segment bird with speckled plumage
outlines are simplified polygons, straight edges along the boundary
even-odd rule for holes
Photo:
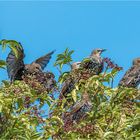
[[[133,60],[133,63],[130,69],[128,70],[120,81],[119,84],[119,86],[127,87],[134,88],[138,87],[140,83],[140,58],[137,58]]]

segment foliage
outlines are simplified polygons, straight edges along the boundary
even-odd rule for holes
[[[82,94],[82,89],[87,90],[85,91],[89,94],[92,105],[92,107],[91,112],[87,112],[87,116],[77,123],[70,121],[71,114],[67,116],[66,121],[68,121],[68,123],[65,122],[66,126],[59,130],[59,133],[56,134],[56,139],[87,139],[85,138],[92,139],[105,139],[109,140],[111,139],[115,140],[134,139],[134,138],[138,140],[140,137],[140,108],[139,110],[140,103],[139,101],[140,97],[140,93],[138,90],[130,88],[121,88],[123,87],[111,88],[109,87],[104,85],[103,82],[108,82],[108,78],[112,79],[111,78],[111,73],[114,72],[108,73],[103,76],[102,74],[98,76],[94,76],[89,79],[83,84],[83,80],[82,82],[82,86],[84,86],[80,89],[76,90],[76,94]],[[68,108],[67,110],[61,112],[65,112],[64,114],[72,113],[70,112]],[[76,96],[79,97],[78,95]]]
[[[8,40],[4,39],[0,41],[0,45],[2,45],[2,49],[5,50],[7,46],[8,47],[14,52],[14,53],[17,58],[18,56],[18,52],[17,48],[19,47],[20,49],[22,47],[20,43],[14,40]]]
[[[72,55],[74,51],[73,50],[71,51],[70,52],[68,48],[66,48],[66,49],[62,54],[58,54],[56,61],[57,62],[53,65],[56,66],[58,65],[61,71],[64,64],[66,64],[70,66],[71,67],[70,61],[71,63],[72,59],[71,55]]]
[[[4,69],[6,65],[6,62],[4,60],[0,60],[0,68],[3,68]]]
[[[112,81],[118,73],[119,69],[113,67],[104,72],[99,75],[94,75],[87,79],[82,79],[75,85],[75,89],[70,93],[68,97],[62,100],[58,98],[54,98],[53,94],[58,94],[62,89],[58,86],[58,90],[50,93],[44,91],[41,93],[36,90],[37,85],[30,86],[23,81],[16,81],[12,84],[8,81],[3,81],[0,88],[0,139],[6,140],[9,139],[18,140],[16,139],[27,140],[33,139],[39,140],[52,138],[55,139],[69,139],[73,140],[77,139],[114,140],[139,140],[140,138],[140,96],[140,92],[138,89],[119,87],[114,88],[109,86],[112,82]],[[72,107],[74,104],[84,102],[83,98],[86,92],[88,97],[88,102],[90,102],[90,111],[85,111],[83,117],[76,121],[73,121],[72,117],[74,113]],[[55,65],[60,67],[61,70],[64,64],[68,64],[69,65],[72,60],[71,55],[74,52],[67,49],[64,53],[58,55]],[[65,80],[70,73],[65,71],[59,78],[57,85],[62,85]],[[66,107],[65,104],[70,97],[71,101]],[[1,42],[4,48],[9,41],[5,41],[5,43]],[[12,46],[16,46],[17,42],[13,43],[15,42],[10,43]],[[0,65],[5,64],[4,61],[0,61]],[[46,105],[49,107],[49,113],[46,109]],[[14,52],[16,53],[16,48],[14,48]]]
[[[10,40],[2,39],[4,40],[0,40],[0,44],[2,47],[3,52],[6,48],[7,47],[9,47],[14,53],[17,58],[18,56],[18,52],[17,48],[20,47],[21,48],[22,47],[20,43],[14,40]],[[0,68],[3,68],[4,69],[6,65],[6,62],[4,60],[0,60]]]

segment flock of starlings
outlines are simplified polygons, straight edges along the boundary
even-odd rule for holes
[[[45,67],[46,67],[50,60],[54,51],[51,52],[41,57],[34,61],[30,64],[24,64],[24,62],[23,60],[25,56],[23,48],[18,47],[18,56],[17,58],[12,50],[11,51],[8,55],[7,60],[6,58],[7,65],[7,69],[8,75],[11,81],[12,82],[16,80],[23,80],[23,77],[27,75],[31,75],[39,73],[44,73],[43,71]],[[104,49],[94,49],[89,57],[87,57],[91,60],[87,62],[74,62],[72,65],[72,67],[71,71],[81,68],[83,69],[83,71],[88,69],[91,70],[93,75],[98,75],[102,72],[104,68],[104,64],[103,59],[101,56],[101,54],[106,50]],[[131,67],[125,74],[119,83],[119,86],[130,87],[136,88],[140,83],[140,58],[135,58],[137,59],[134,59]],[[49,74],[47,81],[48,80],[53,79],[55,74],[48,72],[45,74]],[[69,87],[69,85],[65,83],[64,85]],[[49,81],[49,86],[52,86],[50,82]],[[54,82],[53,80],[52,85]],[[62,90],[64,90],[63,87]]]
[[[50,72],[43,72],[44,68],[46,67],[50,60],[54,51],[51,52],[39,58],[30,64],[24,64],[23,60],[25,55],[24,56],[24,51],[22,47],[21,48],[17,48],[18,50],[18,57],[16,57],[13,51],[10,52],[6,60],[7,64],[7,69],[9,77],[11,81],[12,82],[16,80],[22,80],[26,79],[31,76],[35,76],[35,77],[44,87],[48,92],[52,90],[55,87],[56,83],[54,74]],[[62,99],[66,97],[68,93],[69,93],[75,88],[75,84],[79,82],[80,79],[87,79],[92,76],[94,75],[98,75],[103,72],[104,66],[104,60],[101,56],[101,54],[106,50],[104,49],[94,49],[89,57],[88,56],[89,61],[85,61],[77,62],[73,63],[71,69],[70,73],[72,73],[71,76],[68,76],[63,83],[60,93],[59,98]],[[131,67],[125,74],[119,83],[119,86],[137,88],[140,83],[140,58],[133,59],[133,63]],[[73,105],[71,109],[72,115],[68,115],[70,116],[72,120],[77,121],[79,118],[84,116],[85,112],[90,111],[92,106],[91,102],[89,101],[87,93],[86,93],[82,96],[83,100],[77,102]],[[64,117],[63,121],[67,121],[68,119],[67,117],[63,116]]]

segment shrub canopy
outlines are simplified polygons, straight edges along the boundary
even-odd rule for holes
[[[71,66],[72,59],[71,55],[72,55],[74,51],[69,51],[69,49],[65,49],[64,53],[58,55],[54,67],[59,70],[59,78],[57,84],[56,90],[49,92],[44,90],[41,94],[37,89],[40,89],[40,84],[35,82],[31,83],[34,85],[28,84],[24,81],[16,81],[12,83],[8,81],[3,80],[1,83],[0,92],[0,139],[19,139],[23,140],[38,139],[47,139],[51,138],[56,139],[75,139],[118,140],[140,140],[140,93],[139,89],[120,87],[112,87],[113,82],[120,69],[113,68],[113,70],[106,65],[106,70],[102,73],[98,75],[93,75],[85,79],[81,79],[78,83],[75,84],[75,88],[70,92],[66,98],[58,98],[64,81],[70,76],[76,77],[74,72],[63,72],[63,65]],[[0,40],[3,50],[8,46],[13,50],[18,58],[18,52],[16,51],[16,47],[19,46],[18,42],[11,40]],[[80,112],[77,107],[74,111],[72,108],[75,105],[84,106],[86,102],[89,107],[87,110],[85,108]],[[5,68],[6,62],[0,59],[0,68]]]

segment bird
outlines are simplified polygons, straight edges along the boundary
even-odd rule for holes
[[[101,54],[105,51],[107,50],[105,49],[97,48],[95,49],[91,52],[91,53],[89,57],[83,59],[81,62],[79,67],[80,71],[80,79],[86,80],[95,75],[98,75],[103,71],[104,67],[104,61],[102,57],[101,58]]]
[[[89,57],[84,59],[80,64],[79,68],[80,70],[80,79],[79,77],[80,81],[82,79],[88,80],[87,79],[94,75],[98,75],[102,72],[104,67],[104,63],[102,58],[101,55],[105,50],[106,49],[102,49],[96,48],[98,49],[94,49]],[[71,111],[72,116],[72,120],[77,122],[78,121],[88,114],[85,113],[88,112],[91,110],[92,106],[89,96],[89,95],[85,90],[81,95],[81,101],[78,101],[72,106]]]
[[[67,77],[64,81],[62,85],[61,91],[60,92],[59,99],[61,99],[61,100],[65,98],[67,98],[68,94],[72,92],[73,89],[75,89],[75,84],[78,83],[79,79],[78,72],[79,74],[78,70],[80,66],[81,62],[74,62],[71,66],[71,71],[69,73]],[[71,99],[67,99],[67,102],[71,101],[69,100]]]
[[[89,57],[84,59],[81,63],[80,68],[81,66],[81,70],[82,68],[85,73],[86,71],[91,73],[92,75],[96,75],[100,74],[103,70],[104,65],[103,60],[101,56],[101,55],[105,50],[106,52],[106,49],[102,49],[99,48],[95,49],[94,49]]]
[[[70,109],[70,111],[66,112],[62,115],[62,120],[63,118],[64,125],[63,127],[65,131],[69,131],[69,129],[75,125],[80,123],[82,120],[86,118],[88,114],[87,113],[91,111],[93,106],[91,101],[87,92],[85,91],[83,94],[82,98],[80,99],[82,100],[77,101]]]
[[[92,76],[93,75],[97,75],[103,71],[103,59],[101,57],[102,52],[106,51],[104,50],[106,49],[102,49],[96,48],[98,49],[94,49],[89,57],[84,59],[84,60],[80,62],[76,62],[72,64],[72,70],[71,70],[69,75],[66,79],[63,84],[62,89],[60,93],[60,97],[64,96],[65,97],[75,88],[75,84],[79,82],[79,80],[84,79],[88,77],[88,78]]]
[[[82,95],[81,100],[76,102],[75,105],[71,108],[72,120],[77,122],[84,118],[87,114],[86,113],[90,111],[92,107],[92,104],[89,97],[88,93],[85,91]]]
[[[132,65],[129,70],[125,73],[123,77],[120,81],[118,85],[124,87],[133,88],[137,88],[139,86],[140,82],[140,56],[139,58],[135,58],[133,61]]]
[[[43,87],[50,89],[55,83],[54,77],[55,77],[53,73],[49,72],[43,72],[44,68],[46,67],[50,60],[52,56],[52,54],[56,51],[52,51],[41,57],[37,59],[30,64],[24,64],[24,60],[23,60],[25,56],[23,47],[22,46],[20,42],[20,47],[16,47],[17,51],[18,51],[18,55],[16,56],[12,49],[6,58],[7,68],[8,75],[12,84],[15,80],[24,80],[29,84],[31,82],[29,78],[30,77],[34,78],[32,79],[32,82],[36,82],[33,80],[34,79],[41,84],[45,86]]]
[[[82,79],[88,80],[87,79],[94,75],[98,75],[102,72],[104,67],[104,63],[102,58],[101,55],[105,50],[106,49],[94,49],[89,57],[84,59],[79,63],[78,64],[77,74],[76,74],[78,78],[77,78],[78,80],[74,83],[71,82],[66,85],[63,87],[66,89],[70,89],[72,91],[74,87],[74,85]],[[89,95],[86,90],[81,93],[81,100],[77,100],[70,108],[70,111],[67,112],[63,114],[64,125],[64,127],[70,119],[72,121],[70,122],[74,122],[78,123],[81,119],[83,119],[87,116],[87,112],[90,112],[92,107],[92,104],[90,100]],[[62,92],[66,94],[67,92],[67,90],[64,91],[66,92]],[[74,63],[73,66],[74,67],[76,67]],[[74,76],[73,78],[74,80],[76,76]],[[72,83],[73,86],[70,86],[72,84],[69,84]]]

